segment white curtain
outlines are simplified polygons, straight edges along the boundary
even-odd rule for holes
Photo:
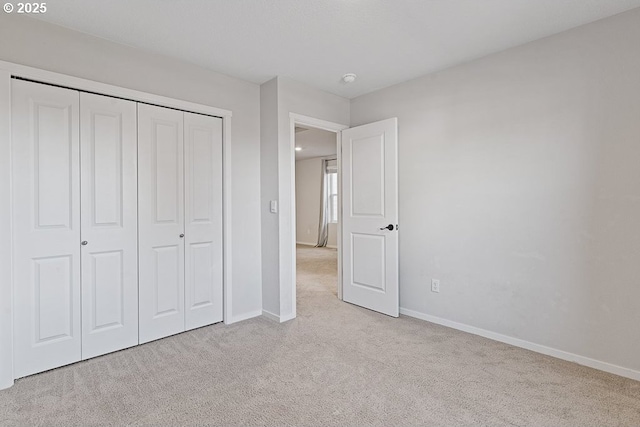
[[[328,241],[330,216],[329,183],[328,174],[333,171],[337,171],[336,159],[323,159],[321,166],[321,185],[320,198],[321,196],[320,205],[320,212],[318,234],[318,239],[316,247],[326,247]]]
[[[329,202],[327,168],[327,160],[323,159],[321,163],[321,169],[322,177],[321,175],[320,208],[319,224],[318,235],[318,239],[316,247],[326,247],[328,240],[329,207]]]

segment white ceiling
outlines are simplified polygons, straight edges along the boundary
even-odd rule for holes
[[[302,160],[310,158],[331,156],[337,154],[337,138],[336,133],[318,129],[314,129],[300,130],[296,129],[295,142],[295,146],[303,149],[295,152],[295,156],[296,160]]]
[[[640,6],[640,0],[181,0],[49,0],[46,14],[38,15],[41,19],[117,42],[182,59],[210,69],[256,83],[262,83],[278,75],[286,76],[326,91],[350,98],[556,33]],[[341,76],[348,72],[357,73],[357,82],[348,85],[341,82]]]

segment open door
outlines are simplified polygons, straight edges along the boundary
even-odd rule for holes
[[[342,264],[343,300],[396,318],[399,314],[398,234],[397,117],[342,131]]]

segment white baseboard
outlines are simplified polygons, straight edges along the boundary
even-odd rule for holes
[[[280,323],[280,316],[277,315],[266,310],[262,310],[262,315],[268,319],[276,322]]]
[[[296,315],[294,314],[287,314],[289,315],[281,316],[280,317],[280,322],[283,323],[296,318]]]
[[[297,316],[294,315],[280,316],[270,312],[266,310],[262,310],[262,315],[270,320],[280,323],[282,323],[291,320]]]
[[[400,312],[401,314],[430,322],[497,341],[543,354],[571,362],[631,379],[640,381],[640,371],[635,370],[615,365],[553,348],[516,338],[468,325],[445,319],[401,307]]]
[[[235,316],[232,317],[231,321],[227,322],[224,323],[228,325],[232,324],[246,320],[262,315],[262,310],[257,310],[259,311],[255,311],[242,314]]]
[[[314,246],[315,247],[317,243],[298,242],[297,242],[296,243],[297,245],[312,246]],[[325,248],[337,249],[337,246],[335,245],[326,245]]]

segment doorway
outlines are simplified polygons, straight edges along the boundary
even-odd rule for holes
[[[336,136],[337,151],[336,156],[338,189],[344,193],[337,196],[337,263],[336,294],[338,299],[395,317],[399,316],[398,233],[398,169],[397,165],[398,131],[397,117],[349,128],[338,124],[290,113],[290,142],[287,155],[291,157],[289,169],[280,169],[286,195],[282,200],[286,207],[280,219],[282,242],[291,242],[280,247],[281,263],[281,280],[285,280],[283,290],[290,290],[290,294],[281,297],[287,305],[291,303],[291,313],[277,319],[282,322],[296,317],[297,274],[296,269],[297,230],[296,217],[296,128],[317,129],[333,132]]]
[[[295,129],[295,189],[296,211],[296,284],[298,292],[319,292],[330,293],[337,297],[338,284],[337,258],[339,213],[338,204],[339,196],[338,191],[337,142],[337,134],[331,131],[298,125]]]
[[[342,299],[340,250],[341,252],[341,203],[338,191],[341,185],[340,168],[340,142],[341,132],[346,126],[292,113],[290,117],[292,184],[292,219],[293,237],[292,241],[293,267],[293,298],[295,310],[298,281],[298,269],[304,281],[317,281],[317,272],[322,272],[322,283],[331,283],[332,291],[338,298]]]

